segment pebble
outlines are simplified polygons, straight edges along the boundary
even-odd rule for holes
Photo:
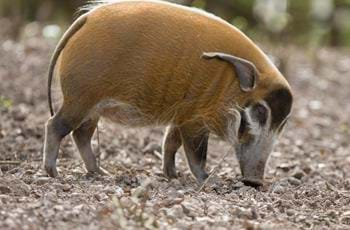
[[[344,187],[346,190],[350,190],[350,179],[346,179],[344,182]],[[1,173],[0,172],[0,174],[1,174]]]
[[[46,192],[44,196],[45,198],[46,199],[50,201],[57,201],[57,197],[56,192],[52,191],[47,191],[49,192]]]
[[[170,184],[175,188],[180,187],[181,189],[182,185],[181,182],[177,179],[170,179],[172,180],[168,183]]]
[[[166,207],[170,207],[176,204],[179,204],[185,199],[181,198],[166,198],[168,199],[164,199],[162,203],[162,205]]]
[[[134,204],[135,206],[135,204],[130,197],[123,197],[120,199],[120,203],[123,208],[131,208]]]
[[[295,219],[296,222],[301,222],[307,219],[307,217],[303,215],[298,215]]]
[[[12,192],[10,188],[9,187],[4,185],[0,185],[0,194],[8,194]]]
[[[342,216],[346,216],[350,217],[350,211],[347,211],[343,213]]]
[[[211,203],[207,204],[208,208],[207,207],[207,212],[209,216],[214,216],[219,212],[222,207],[219,205],[215,205]]]
[[[258,219],[259,218],[259,214],[258,210],[254,207],[252,208],[251,209],[252,219]]]
[[[301,170],[298,170],[294,172],[292,176],[293,177],[300,180],[305,176],[307,175]]]
[[[279,185],[277,185],[273,188],[272,192],[277,194],[281,194],[285,192],[285,188]]]
[[[238,217],[243,218],[249,219],[253,219],[253,215],[254,215],[250,209],[247,209],[239,207],[239,208],[236,209],[236,214],[237,212]]]
[[[43,185],[47,183],[52,179],[48,177],[37,177],[39,178],[35,179],[34,183],[37,185]]]
[[[62,188],[63,191],[66,192],[70,191],[71,189],[71,185],[67,184],[64,184],[64,186]]]
[[[118,186],[116,186],[115,189],[115,194],[118,198],[119,197],[123,196],[124,192],[122,188]]]
[[[243,186],[239,188],[239,192],[244,194],[250,192],[251,191],[255,191],[255,189],[254,188],[250,186],[244,186],[246,185]]]
[[[64,211],[64,209],[65,209],[63,205],[55,205],[53,208],[55,211],[60,212]]]
[[[327,212],[326,211],[326,215],[331,218],[335,219],[338,215],[337,214],[334,210],[331,210]]]
[[[168,215],[172,216],[176,218],[181,218],[185,216],[182,206],[177,204],[178,205],[175,205],[172,207],[166,210],[167,214]]]
[[[324,207],[329,208],[332,204],[332,203],[328,198],[326,201],[324,201],[323,205],[324,203]]]
[[[240,181],[236,183],[233,185],[234,190],[235,189],[236,189],[240,188],[244,186],[244,183]]]
[[[0,204],[7,204],[10,200],[10,195],[0,194]]]
[[[148,191],[145,187],[141,186],[140,186],[136,188],[131,190],[131,192],[132,196],[138,198],[142,198],[147,199],[148,197]]]
[[[10,218],[6,218],[5,222],[4,220],[5,226],[7,226],[5,225],[9,226],[9,228],[17,229],[16,228],[16,224],[14,220]]]
[[[94,194],[94,196],[95,197],[97,201],[101,201],[109,199],[108,198],[108,196],[104,193],[98,193]]]
[[[115,193],[115,189],[111,186],[106,186],[108,187],[105,187],[102,191],[107,194],[114,194]],[[115,187],[120,187],[118,186],[117,186]]]
[[[289,176],[288,181],[291,185],[298,186],[301,184],[301,181],[298,179],[294,177],[290,177]]]
[[[293,216],[295,213],[295,211],[291,209],[287,209],[286,212],[287,216]]]
[[[199,201],[194,200],[188,201],[186,200],[182,202],[181,205],[185,214],[190,217],[192,217],[204,215],[204,211],[203,207],[199,202]]]
[[[350,216],[346,216],[342,217],[340,221],[341,221],[342,224],[346,225],[350,225]]]
[[[31,169],[29,169],[25,171],[24,174],[27,175],[33,175],[37,172]]]
[[[72,187],[68,184],[54,183],[53,182],[52,186],[59,190],[61,190],[65,192],[68,192],[71,188]]]

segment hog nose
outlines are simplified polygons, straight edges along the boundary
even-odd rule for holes
[[[250,186],[256,188],[258,187],[263,186],[263,181],[262,179],[252,178],[243,178],[242,181],[246,186]]]

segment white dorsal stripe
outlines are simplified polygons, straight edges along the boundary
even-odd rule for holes
[[[210,18],[228,26],[238,31],[239,31],[237,28],[223,19],[211,13],[209,13],[201,9],[195,7],[191,7],[185,6],[170,2],[159,0],[100,0],[102,1],[97,0],[96,1],[92,1],[90,2],[85,6],[80,9],[82,10],[86,10],[92,12],[97,9],[104,6],[114,4],[116,4],[128,2],[140,2],[144,3],[145,2],[161,4],[171,6],[180,9],[188,11]]]

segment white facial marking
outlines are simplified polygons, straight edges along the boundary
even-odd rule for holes
[[[257,137],[268,136],[270,132],[271,121],[271,110],[267,103],[265,101],[261,101],[257,103],[259,103],[265,107],[266,108],[267,108],[268,113],[266,123],[262,127],[258,120],[255,119],[252,115],[252,106],[249,107],[244,110],[247,120],[247,124],[249,128],[249,133],[255,137]]]

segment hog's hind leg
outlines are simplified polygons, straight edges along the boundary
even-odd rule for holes
[[[85,165],[86,169],[89,174],[96,174],[96,173],[104,175],[108,174],[108,173],[98,167],[95,155],[93,152],[91,145],[91,140],[94,133],[96,129],[98,122],[99,118],[93,118],[86,121],[80,125],[77,129],[73,131],[73,135],[72,135],[75,143],[78,149],[82,159]]]
[[[176,153],[181,146],[182,143],[181,138],[180,132],[178,128],[172,126],[168,126],[166,130],[164,137],[162,149],[163,155],[162,162],[162,166],[163,172],[166,177],[170,179],[175,178],[177,177],[176,173],[175,158]]]
[[[88,110],[80,109],[79,111],[79,107],[69,104],[63,104],[60,110],[51,118],[47,122],[45,128],[44,154],[43,159],[44,168],[49,176],[54,177],[59,176],[56,167],[56,163],[59,151],[60,144],[63,138],[69,134],[73,130],[81,123],[87,114]]]

